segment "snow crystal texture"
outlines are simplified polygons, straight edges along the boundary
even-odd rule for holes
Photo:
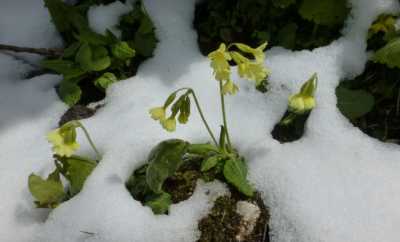
[[[45,75],[31,79],[23,78],[37,63],[37,59],[24,55],[0,54],[0,191],[2,195],[0,202],[0,241],[9,242],[76,242],[80,241],[113,242],[178,242],[195,241],[198,237],[197,222],[208,210],[217,196],[226,193],[226,187],[218,182],[207,184],[200,182],[193,196],[188,200],[172,206],[169,216],[154,216],[151,211],[132,198],[123,185],[133,170],[141,165],[152,146],[166,138],[180,138],[196,142],[207,141],[208,137],[197,115],[193,115],[188,125],[180,126],[174,134],[164,132],[160,126],[149,118],[148,109],[161,104],[170,92],[180,87],[190,86],[195,89],[213,129],[217,130],[221,121],[216,84],[207,59],[199,53],[192,24],[195,0],[145,0],[144,4],[155,22],[160,41],[153,58],[144,63],[135,77],[117,83],[108,90],[105,107],[99,110],[94,117],[83,121],[104,157],[87,181],[82,192],[53,211],[35,208],[27,186],[27,178],[31,171],[44,176],[53,166],[49,145],[43,136],[56,126],[59,118],[67,108],[57,97],[53,87],[61,78],[56,75]],[[335,88],[342,79],[355,77],[363,71],[367,58],[365,37],[369,26],[380,13],[399,10],[398,0],[351,0],[352,12],[343,31],[343,37],[328,46],[309,51],[291,51],[277,47],[268,51],[266,64],[272,71],[270,82],[271,90],[265,94],[255,91],[250,83],[235,77],[240,87],[239,95],[228,97],[227,108],[232,138],[242,154],[248,158],[250,169],[250,179],[262,193],[271,213],[271,237],[273,242],[340,242],[394,242],[400,239],[400,146],[382,143],[365,135],[342,115],[336,107]],[[0,43],[40,47],[57,46],[61,43],[41,0],[4,0],[0,9]],[[302,83],[315,71],[320,76],[317,96],[318,106],[310,115],[304,136],[296,142],[281,144],[271,137],[270,132],[286,110],[288,96],[299,89]],[[118,15],[126,11],[121,3],[115,3],[111,6],[101,6],[89,10],[91,26],[99,32],[115,26]],[[79,135],[79,140],[82,144],[81,154],[90,155],[91,151],[83,136]]]

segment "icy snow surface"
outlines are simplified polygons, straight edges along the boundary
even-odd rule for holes
[[[46,221],[48,211],[35,208],[27,187],[27,178],[31,171],[45,176],[52,168],[50,148],[43,136],[54,127],[67,107],[59,101],[52,87],[61,79],[57,75],[47,75],[24,81],[22,74],[32,69],[30,61],[23,61],[24,56],[11,56],[0,54],[0,194],[0,241],[70,242],[77,241],[124,242],[156,242],[195,241],[198,235],[197,220],[206,214],[216,196],[227,191],[220,183],[205,184],[201,182],[192,197],[188,200],[172,206],[170,216],[154,216],[149,209],[134,201],[124,187],[124,182],[132,171],[142,163],[152,146],[161,140],[174,137],[195,141],[207,141],[208,137],[197,115],[193,115],[188,125],[178,127],[177,133],[165,133],[158,124],[149,118],[148,109],[161,104],[169,93],[179,87],[193,86],[203,105],[207,117],[215,131],[221,121],[216,84],[213,79],[208,60],[199,53],[196,42],[196,35],[191,26],[195,0],[144,0],[146,7],[156,24],[160,42],[153,58],[141,66],[137,76],[113,85],[107,94],[106,105],[93,118],[83,121],[105,157],[88,179],[82,192],[50,213]],[[336,107],[335,87],[341,79],[356,76],[362,72],[367,59],[365,38],[368,27],[379,12],[399,10],[398,0],[352,0],[352,16],[348,19],[343,37],[329,46],[310,51],[293,52],[276,47],[267,53],[267,64],[272,71],[270,82],[272,89],[266,95],[255,91],[251,84],[243,80],[238,81],[241,90],[237,96],[228,97],[228,110],[231,132],[236,145],[249,162],[251,180],[263,194],[271,213],[272,240],[276,242],[296,241],[305,242],[394,242],[400,239],[400,146],[382,143],[367,136],[342,116]],[[0,9],[0,42],[36,46],[51,46],[60,43],[40,0],[3,0]],[[312,113],[307,123],[306,132],[300,141],[281,145],[271,137],[270,132],[285,110],[288,95],[296,90],[314,72],[318,72],[320,80],[317,94],[318,106]],[[115,21],[115,11],[122,10],[116,6],[109,14],[105,7],[90,11],[91,21],[101,32],[105,21]],[[93,154],[84,138],[79,136],[82,145],[81,154]],[[105,14],[104,21],[98,15]]]

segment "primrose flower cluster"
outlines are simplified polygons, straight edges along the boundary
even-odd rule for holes
[[[208,57],[211,61],[211,65],[216,80],[224,83],[222,91],[224,95],[228,94],[233,95],[238,91],[238,87],[234,83],[231,78],[231,68],[229,62],[233,60],[238,65],[238,73],[240,77],[250,80],[253,80],[257,86],[268,76],[269,70],[264,65],[265,54],[263,53],[268,43],[265,43],[256,48],[253,48],[245,44],[237,43],[232,44],[227,47],[222,43],[217,50],[210,53]],[[254,59],[248,59],[245,55],[252,55]],[[238,50],[229,51],[234,48]],[[239,51],[243,52],[244,54],[240,53]]]
[[[265,43],[256,48],[253,48],[247,45],[239,43],[232,44],[227,47],[223,42],[216,51],[211,52],[208,56],[211,62],[210,66],[212,67],[214,76],[220,85],[221,99],[226,94],[234,95],[239,89],[235,83],[231,80],[231,67],[230,62],[232,61],[236,63],[239,77],[254,81],[257,87],[267,78],[269,71],[264,65],[265,54],[263,53],[268,43]],[[186,123],[190,115],[190,94],[193,97],[198,110],[203,120],[205,120],[195,94],[193,90],[189,88],[182,88],[171,94],[166,101],[163,106],[154,107],[149,111],[151,118],[159,122],[166,131],[173,132],[176,128],[176,117],[178,117],[178,122],[182,124]],[[174,101],[178,92],[186,90],[186,92],[173,104]],[[172,103],[171,115],[167,117],[167,110]],[[205,123],[206,128],[209,129],[208,125]]]

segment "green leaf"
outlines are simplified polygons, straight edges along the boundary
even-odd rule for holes
[[[85,43],[83,44],[82,44],[76,56],[75,61],[79,63],[83,70],[90,71],[101,71],[107,68],[111,65],[111,60],[109,56],[108,55],[108,51],[103,47],[96,46],[92,48],[89,44]]]
[[[152,191],[158,194],[162,193],[162,186],[165,180],[176,172],[183,163],[183,156],[186,152],[188,145],[188,143],[182,140],[174,139],[170,139],[172,140],[167,140],[160,143],[155,147],[151,151],[148,158],[149,165],[146,171],[146,179],[147,183]]]
[[[201,165],[201,171],[204,172],[205,172],[215,167],[221,159],[221,157],[219,156],[212,156],[204,160],[203,161]]]
[[[62,80],[59,86],[58,92],[60,96],[60,97],[67,105],[72,106],[79,102],[82,92],[79,86],[75,83],[68,80]]]
[[[386,65],[391,68],[400,68],[400,38],[397,38],[392,40],[387,44],[376,52],[372,59],[375,63],[385,64]]]
[[[237,159],[230,159],[225,162],[225,163],[223,172],[224,176],[228,182],[232,184],[235,187],[242,193],[247,196],[251,197],[254,193],[254,189],[253,188],[249,183],[247,179],[247,168],[243,160]]]
[[[156,34],[142,34],[139,32],[135,33],[134,42],[135,49],[139,54],[145,57],[151,57],[158,41],[155,35]]]
[[[81,44],[80,42],[74,42],[65,49],[64,48],[63,58],[69,58],[75,56],[75,55],[79,48]]]
[[[282,27],[279,31],[277,37],[277,41],[279,44],[281,46],[288,49],[292,49],[295,47],[296,41],[296,37],[298,26],[296,23],[291,22]]]
[[[375,99],[373,95],[372,95],[366,91],[362,90],[351,90],[341,86],[336,89],[337,101],[337,105],[339,109],[347,118],[351,119],[355,119],[365,115],[373,109],[375,103]]]
[[[152,210],[154,214],[165,214],[167,213],[169,208],[172,203],[172,200],[171,195],[165,192],[163,192],[163,193],[152,196],[145,204],[147,206],[149,206]]]
[[[193,154],[205,156],[211,153],[219,153],[219,149],[215,146],[211,144],[207,143],[205,144],[189,144],[187,148],[187,152],[191,154]]]
[[[105,73],[100,77],[98,78],[94,81],[95,86],[96,86],[101,89],[106,89],[112,84],[118,81],[118,80],[114,74],[109,72]]]
[[[295,1],[297,0],[272,0],[273,5],[276,7],[282,8],[286,8],[291,5],[297,2]]]
[[[31,193],[36,200],[39,207],[45,207],[52,208],[56,207],[60,203],[61,203],[65,196],[64,188],[59,178],[58,172],[56,170],[57,174],[52,173],[47,180],[42,179],[41,177],[34,174],[31,174],[28,179],[28,186]]]
[[[318,25],[332,26],[337,25],[343,23],[347,15],[348,11],[347,4],[347,0],[303,0],[299,9],[299,12],[302,17],[307,20],[312,21]]]
[[[135,50],[130,47],[127,42],[123,41],[117,43],[112,46],[112,55],[119,59],[124,60],[132,58],[135,56]]]
[[[83,43],[87,43],[91,45],[101,46],[109,44],[108,43],[108,38],[89,29],[85,29],[81,31],[77,37],[78,40]]]
[[[61,158],[61,160],[65,165],[66,171],[65,176],[68,180],[70,183],[70,192],[71,196],[73,196],[80,192],[87,178],[92,172],[97,165],[97,163],[95,162],[82,157],[76,156],[73,156],[69,157],[65,157]]]
[[[64,75],[64,79],[71,79],[79,77],[85,74],[87,72],[78,67],[74,62],[66,60],[60,60],[56,59],[58,60],[45,60],[41,62],[42,67],[52,70],[63,75]]]

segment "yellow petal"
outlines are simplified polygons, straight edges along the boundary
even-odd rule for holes
[[[168,119],[161,121],[161,123],[164,129],[170,132],[172,132],[176,130],[176,120],[173,118],[168,118]]]
[[[149,113],[150,113],[152,119],[156,120],[160,120],[165,119],[165,109],[162,107],[157,107],[150,109]]]

